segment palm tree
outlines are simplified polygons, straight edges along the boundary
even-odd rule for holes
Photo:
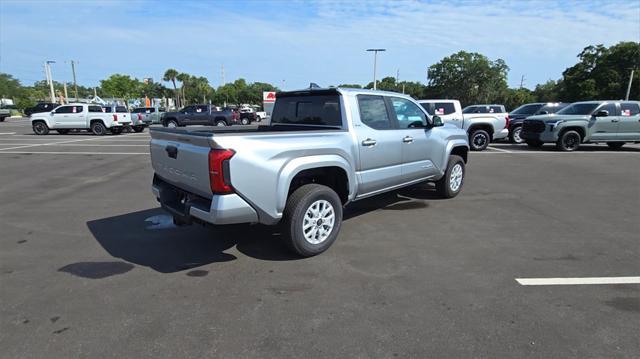
[[[186,105],[187,100],[185,94],[185,88],[187,85],[188,80],[189,82],[190,76],[190,75],[185,73],[181,73],[176,76],[176,79],[182,83],[181,88],[182,93],[182,97]]]
[[[163,80],[166,81],[171,81],[173,84],[174,90],[174,94],[176,101],[176,106],[179,107],[179,98],[176,85],[176,79],[178,75],[179,74],[177,70],[171,68],[167,70],[166,70],[164,74]]]

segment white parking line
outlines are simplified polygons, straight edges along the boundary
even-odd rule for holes
[[[1,132],[0,135],[13,135],[17,132]]]
[[[487,146],[487,149],[490,149],[502,152],[511,153],[513,152],[511,151],[510,151],[494,147],[490,146]]]
[[[631,276],[627,277],[587,277],[565,278],[518,278],[514,279],[521,285],[526,286],[556,285],[595,285],[618,284],[640,284],[640,276]]]
[[[55,144],[48,144],[48,146],[74,147],[149,147],[149,144],[67,144],[63,143],[59,144],[57,143]],[[22,144],[20,143],[2,143],[2,140],[0,140],[0,146],[7,145],[21,146],[22,145],[32,145],[27,143]],[[37,146],[45,145],[41,144]]]
[[[1,151],[20,149],[25,148],[41,146],[46,146],[59,144],[70,143],[88,141],[93,141],[103,138],[101,137],[93,137],[91,138],[85,138],[72,140],[64,141],[53,142],[41,144],[34,144],[18,146],[1,149],[0,150]],[[121,137],[126,137],[131,135],[124,135]]]
[[[50,151],[1,151],[0,149],[0,154],[44,154],[67,155],[149,155],[149,152],[72,152]]]

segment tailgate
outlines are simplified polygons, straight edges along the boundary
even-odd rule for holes
[[[212,193],[210,186],[208,157],[212,141],[212,135],[205,136],[173,132],[167,129],[150,130],[151,137],[150,150],[152,166],[156,174],[169,183],[181,189],[211,199]]]

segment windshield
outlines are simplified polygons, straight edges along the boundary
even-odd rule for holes
[[[587,115],[591,114],[596,107],[600,105],[599,103],[575,103],[557,112],[558,115]]]
[[[529,115],[533,114],[544,105],[540,104],[530,104],[528,105],[523,105],[517,108],[510,113],[513,115]]]

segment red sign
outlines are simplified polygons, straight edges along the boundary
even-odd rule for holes
[[[274,92],[263,92],[263,102],[267,103],[271,103],[275,102],[276,98],[276,93]]]

